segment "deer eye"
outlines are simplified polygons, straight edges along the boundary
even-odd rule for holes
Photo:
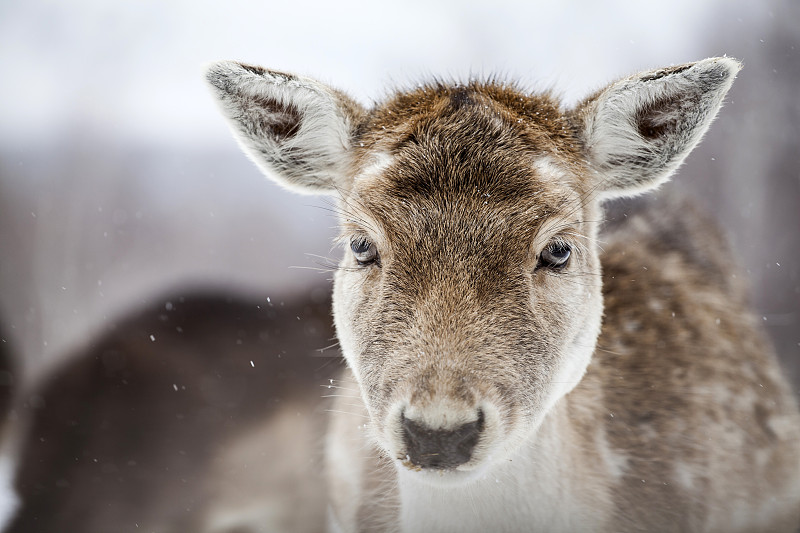
[[[541,253],[537,264],[537,268],[549,268],[555,270],[562,270],[567,264],[571,254],[571,249],[568,244],[560,241],[552,241]]]
[[[360,266],[366,266],[375,263],[378,259],[378,255],[377,248],[374,243],[363,237],[357,237],[353,239],[352,238],[350,246],[356,260]]]

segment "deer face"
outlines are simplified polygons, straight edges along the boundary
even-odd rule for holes
[[[437,85],[398,95],[369,113],[340,93],[312,80],[229,62],[214,65],[207,76],[243,148],[268,175],[299,191],[335,193],[339,201],[344,255],[335,277],[334,316],[342,350],[360,387],[375,442],[402,468],[418,471],[421,479],[454,480],[472,476],[519,446],[536,429],[553,405],[579,382],[589,362],[600,330],[602,307],[596,238],[600,199],[641,192],[666,180],[706,131],[738,69],[738,62],[723,58],[643,73],[613,84],[565,113],[548,96],[529,96],[499,84]]]
[[[371,124],[372,131],[363,135],[367,149],[361,154],[362,168],[341,201],[342,239],[347,250],[335,278],[335,315],[338,334],[346,357],[358,380],[371,417],[375,438],[390,455],[410,468],[467,471],[508,452],[541,421],[548,408],[580,380],[594,348],[602,309],[598,260],[594,240],[597,222],[596,203],[572,144],[556,146],[550,132],[568,124],[547,99],[526,100],[519,109],[508,109],[477,89],[430,97],[420,94],[424,113],[400,117],[389,108]],[[538,113],[554,121],[544,126],[529,119]]]

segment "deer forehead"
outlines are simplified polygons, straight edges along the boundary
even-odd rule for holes
[[[581,219],[581,199],[585,193],[582,169],[574,147],[574,143],[553,103],[543,97],[524,97],[519,93],[501,92],[506,101],[500,101],[485,85],[471,88],[426,90],[400,95],[374,112],[357,141],[359,167],[345,211],[360,211],[373,227],[392,237],[410,236],[418,248],[420,239],[434,241],[461,236],[472,243],[490,239],[532,240],[546,220],[568,211],[570,222]]]

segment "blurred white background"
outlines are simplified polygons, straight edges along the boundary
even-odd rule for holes
[[[788,365],[800,366],[800,183],[798,156],[800,113],[800,3],[793,0],[755,2],[738,0],[648,2],[620,1],[511,2],[417,1],[388,3],[340,1],[248,2],[49,0],[1,0],[0,11],[0,336],[18,357],[24,379],[30,380],[84,342],[105,322],[171,288],[210,285],[283,297],[327,275],[290,266],[317,267],[310,254],[338,257],[330,248],[334,222],[323,199],[295,196],[263,179],[237,148],[202,81],[203,64],[218,59],[235,59],[316,77],[349,92],[367,105],[395,84],[408,85],[432,74],[456,77],[500,73],[534,88],[555,88],[568,104],[615,78],[637,71],[728,53],[746,63],[721,117],[675,180],[724,223],[742,263],[753,279],[755,304]]]

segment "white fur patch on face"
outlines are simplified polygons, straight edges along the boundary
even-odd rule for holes
[[[386,152],[377,152],[372,154],[368,162],[357,175],[355,179],[356,184],[370,181],[385,172],[395,161],[395,157]]]
[[[548,412],[563,397],[571,392],[583,378],[590,363],[600,334],[602,317],[602,305],[600,297],[593,301],[589,298],[584,298],[585,306],[587,313],[579,328],[571,339],[567,339],[568,343],[565,347],[551,381],[551,385],[544,406],[543,412]]]
[[[462,402],[444,395],[438,395],[434,401],[422,408],[413,405],[409,406],[405,409],[404,416],[409,419],[413,420],[432,429],[450,429],[458,427],[464,424],[474,422],[477,418],[477,410],[473,408],[467,408]]]
[[[597,327],[589,326],[587,332],[579,337],[580,341],[575,341],[572,346],[564,355],[551,381],[552,385],[543,412],[548,412],[558,400],[573,390],[582,379],[591,360],[599,330],[599,317]]]
[[[556,161],[553,157],[545,155],[537,158],[533,161],[533,166],[539,176],[550,182],[561,183],[567,183],[569,178],[569,174],[567,170]]]

